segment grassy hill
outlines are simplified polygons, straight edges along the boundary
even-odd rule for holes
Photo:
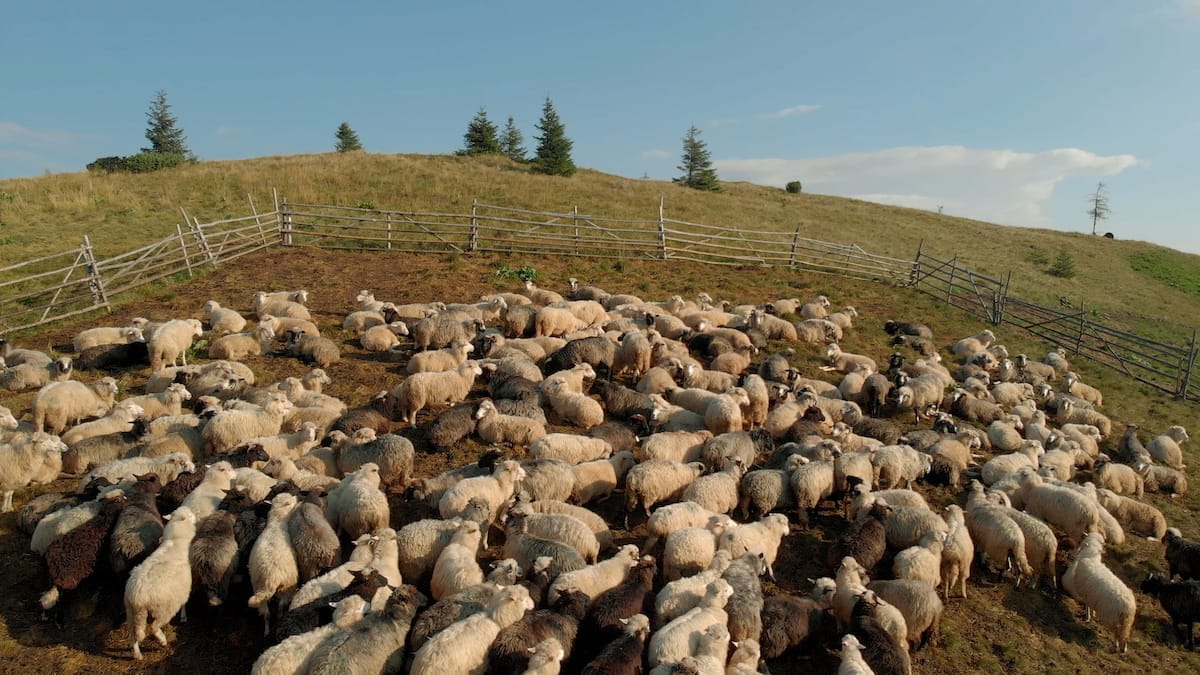
[[[249,195],[261,212],[272,209],[272,187],[290,201],[419,211],[468,212],[472,200],[527,209],[567,211],[576,205],[583,214],[654,220],[661,195],[669,217],[703,224],[800,232],[810,238],[857,244],[872,252],[910,260],[923,240],[926,252],[947,259],[954,256],[977,272],[1001,278],[1011,270],[1013,295],[1056,307],[1060,298],[1098,313],[1093,318],[1152,337],[1183,343],[1190,337],[1200,311],[1200,257],[1151,244],[1039,229],[1015,228],[917,210],[822,195],[799,194],[743,183],[726,183],[721,193],[702,193],[667,182],[629,179],[584,169],[571,179],[543,176],[502,158],[332,153],[201,163],[151,174],[62,174],[0,182],[0,266],[74,246],[86,232],[102,256],[118,253],[173,233],[182,208],[203,222],[250,213]],[[1050,276],[1046,270],[1062,250],[1072,255],[1079,275],[1070,280]]]

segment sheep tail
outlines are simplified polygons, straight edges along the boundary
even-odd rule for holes
[[[248,606],[251,608],[259,608],[269,601],[273,594],[268,591],[262,591],[252,595],[248,601]]]
[[[57,604],[60,598],[60,591],[56,586],[52,586],[49,590],[42,594],[39,601],[43,610],[48,610],[54,608]]]

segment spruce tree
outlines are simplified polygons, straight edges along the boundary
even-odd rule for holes
[[[468,155],[493,154],[500,154],[502,150],[496,125],[489,120],[485,109],[481,107],[469,124],[467,131],[464,135],[464,146],[459,154]]]
[[[537,171],[551,175],[570,176],[575,173],[576,167],[571,157],[573,142],[565,136],[565,126],[559,118],[548,96],[543,107],[542,116],[536,127],[542,134],[534,138],[539,140],[533,165]]]
[[[720,189],[716,173],[712,165],[711,155],[703,141],[699,139],[700,130],[692,124],[683,140],[683,148],[682,163],[677,168],[685,174],[672,180],[676,183],[680,183],[696,189],[711,191],[715,191]]]
[[[337,140],[335,147],[336,152],[346,152],[362,150],[363,147],[357,134],[349,125],[348,122],[343,122],[338,128],[335,135]]]
[[[526,162],[526,149],[523,145],[523,136],[519,129],[515,125],[513,116],[509,116],[505,127],[500,135],[499,141],[503,154],[513,161],[520,162]]]
[[[170,112],[170,108],[165,90],[159,90],[151,103],[150,110],[146,113],[149,125],[145,133],[146,138],[150,143],[150,147],[142,148],[140,152],[180,155],[190,160],[195,159],[186,144],[186,139],[182,130],[176,126],[178,121]]]

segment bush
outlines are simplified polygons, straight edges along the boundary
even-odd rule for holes
[[[505,266],[500,266],[496,271],[495,275],[500,278],[513,280],[528,281],[535,281],[538,277],[538,272],[533,266],[524,266],[516,268],[512,268]]]
[[[1074,278],[1077,273],[1074,259],[1065,251],[1061,251],[1056,257],[1053,264],[1047,271],[1051,275],[1067,279]]]
[[[802,192],[802,183],[799,181],[791,181],[786,184],[785,189],[786,192],[792,194],[797,194]]]
[[[87,170],[94,171],[145,173],[181,165],[189,162],[188,158],[181,154],[146,152],[142,152],[135,155],[121,157],[117,156],[102,157],[87,165]]]
[[[1028,256],[1028,260],[1036,265],[1040,266],[1049,264],[1050,262],[1049,254],[1042,248],[1035,246],[1031,246]]]

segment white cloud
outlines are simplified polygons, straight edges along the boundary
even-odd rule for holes
[[[931,210],[942,204],[948,213],[1013,225],[1045,227],[1054,226],[1045,210],[1059,182],[1071,176],[1112,176],[1140,163],[1137,158],[1129,154],[1104,156],[1076,148],[1055,149],[1036,153],[951,146],[904,147],[810,159],[726,159],[713,161],[721,178],[782,187],[789,181],[802,180],[806,192],[824,193]]]
[[[1158,15],[1174,18],[1180,17],[1200,21],[1200,0],[1173,0],[1173,1],[1159,7],[1153,12]]]
[[[14,122],[0,121],[0,143],[5,143],[26,146],[36,146],[65,145],[81,138],[80,135],[69,132],[57,130],[34,130]]]
[[[804,104],[786,108],[776,111],[759,115],[760,118],[767,119],[782,119],[804,115],[820,110],[823,106],[816,104]]]
[[[643,159],[660,160],[664,160],[672,157],[671,153],[665,150],[658,149],[644,150],[640,154]]]

